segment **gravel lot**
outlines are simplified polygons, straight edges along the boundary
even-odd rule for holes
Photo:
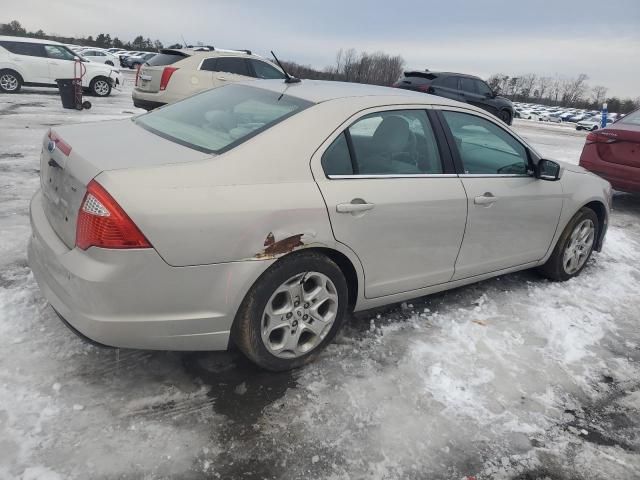
[[[458,479],[473,475],[478,479],[640,479],[640,240],[640,197],[617,193],[604,251],[593,258],[581,277],[555,285],[528,271],[355,316],[336,341],[315,364],[294,373],[276,374],[258,371],[237,353],[180,353],[101,349],[85,344],[64,327],[41,296],[26,263],[26,245],[29,237],[28,202],[38,186],[39,143],[48,126],[127,117],[140,111],[132,107],[130,95],[132,77],[128,72],[124,90],[106,99],[91,98],[93,109],[81,112],[62,110],[56,90],[26,89],[22,95],[0,95],[0,478],[48,479],[69,478],[203,478]],[[577,163],[585,135],[568,126],[516,120],[515,129],[546,156]],[[103,138],[103,148],[127,152],[117,139]]]

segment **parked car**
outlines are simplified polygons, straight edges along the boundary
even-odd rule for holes
[[[601,248],[609,216],[610,185],[576,165],[546,160],[501,121],[483,110],[445,98],[387,87],[307,80],[290,86],[276,79],[215,88],[132,119],[54,127],[44,138],[40,167],[42,189],[33,196],[30,209],[33,232],[29,247],[29,264],[44,296],[75,331],[102,344],[132,348],[186,350],[222,350],[232,342],[254,362],[269,370],[283,370],[304,365],[332,340],[350,310],[358,311],[421,296],[535,266],[553,280],[566,280],[580,274],[593,251]],[[115,154],[104,145],[104,138],[116,138],[129,147]]]
[[[284,74],[280,68],[267,60],[248,51],[214,50],[197,51],[192,49],[164,49],[158,55],[142,65],[136,77],[132,98],[135,106],[149,110],[180,100],[201,91],[222,86],[226,84],[256,79],[284,79]]]
[[[122,53],[118,55],[121,67],[125,67],[129,68],[126,62],[127,58],[133,56],[138,56],[149,52],[129,51]]]
[[[117,57],[108,52],[97,49],[87,49],[80,52],[80,56],[85,59],[89,60],[93,62],[102,63],[112,66],[116,65],[119,61]]]
[[[16,93],[24,86],[57,87],[56,79],[72,78],[74,74],[74,59],[78,55],[62,44],[53,41],[20,37],[0,36],[0,92],[7,93]],[[85,61],[86,72],[82,82],[83,87],[88,91],[97,96],[107,96],[111,93],[112,87],[122,84],[122,78],[118,69],[108,65]]]
[[[538,116],[538,120],[548,122],[557,123],[561,123],[562,121],[560,117],[560,114],[554,113],[542,113]]]
[[[576,130],[587,130],[592,131],[596,130],[601,127],[602,121],[602,116],[595,116],[580,121],[576,123]],[[613,123],[613,120],[611,118],[607,118],[607,124]]]
[[[157,53],[151,52],[147,52],[140,55],[133,55],[124,59],[125,65],[130,68],[137,68],[157,55]]]
[[[582,167],[608,180],[616,190],[634,193],[640,193],[640,110],[636,110],[603,129],[591,132],[587,136],[579,162]]]
[[[393,86],[398,88],[428,93],[471,104],[487,111],[499,118],[510,126],[514,116],[514,107],[510,100],[497,95],[481,78],[470,75],[448,72],[433,72],[428,71],[407,71]]]

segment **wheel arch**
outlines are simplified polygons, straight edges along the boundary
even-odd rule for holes
[[[326,256],[336,263],[342,272],[347,283],[349,303],[349,309],[353,310],[357,302],[359,290],[359,283],[358,274],[354,265],[350,259],[343,253],[334,249],[326,247],[312,247],[310,248],[301,250],[304,252],[315,251]]]
[[[594,200],[585,204],[580,208],[588,208],[592,210],[596,215],[598,219],[598,234],[594,248],[597,252],[601,251],[605,233],[608,222],[608,218],[606,206],[602,202],[598,200]]]
[[[15,73],[19,78],[22,84],[23,82],[23,85],[25,81],[23,76],[19,70],[15,68],[9,67],[0,67],[0,72],[4,72],[7,71]]]

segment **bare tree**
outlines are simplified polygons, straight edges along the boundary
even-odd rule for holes
[[[545,76],[539,76],[537,80],[536,89],[536,97],[540,99],[545,98],[545,94],[552,85],[552,78]]]
[[[605,86],[597,85],[592,88],[592,93],[591,93],[593,101],[595,104],[600,105],[604,102],[608,90]]]
[[[588,78],[587,74],[581,73],[578,77],[564,81],[562,87],[562,99],[563,103],[573,106],[581,100],[585,94],[588,88],[586,81]]]

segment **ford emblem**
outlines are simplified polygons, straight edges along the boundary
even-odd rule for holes
[[[47,148],[47,149],[51,154],[56,148],[56,144],[55,142],[50,140],[48,143]]]

